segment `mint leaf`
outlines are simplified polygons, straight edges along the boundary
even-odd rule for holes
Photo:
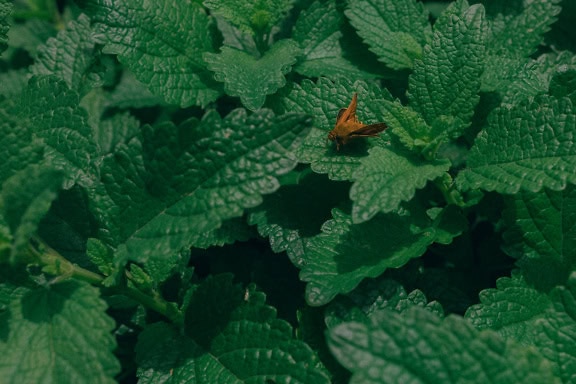
[[[265,296],[252,285],[244,289],[240,286],[233,284],[231,275],[220,275],[209,278],[193,292],[186,314],[185,324],[186,336],[181,335],[167,325],[159,323],[149,327],[141,334],[137,347],[138,375],[144,383],[155,383],[170,376],[174,380],[180,381],[194,376],[200,371],[205,378],[215,378],[227,383],[280,381],[287,377],[298,382],[315,383],[328,383],[329,379],[312,350],[304,343],[293,338],[291,326],[286,322],[277,318],[273,308],[265,304]],[[200,382],[210,382],[210,379],[201,379]]]
[[[100,74],[94,73],[97,55],[91,31],[89,18],[81,14],[76,21],[70,22],[64,30],[60,31],[55,38],[50,38],[43,46],[38,49],[37,58],[31,69],[32,75],[53,75],[65,81],[69,88],[81,94],[85,94],[91,89],[101,85],[102,81]]]
[[[134,73],[138,80],[147,85],[154,94],[161,96],[169,103],[177,104],[183,107],[193,105],[205,106],[216,99],[220,94],[208,77],[202,57],[203,52],[213,52],[210,19],[199,5],[192,3],[166,0],[160,1],[147,0],[143,1],[131,0],[127,1],[111,0],[82,0],[78,2],[89,15],[95,24],[97,41],[106,45],[105,52],[119,55],[118,59]]]
[[[256,59],[250,55],[236,49],[224,46],[219,54],[207,53],[203,55],[209,69],[215,72],[216,80],[224,82],[226,92],[232,96],[239,96],[244,106],[251,110],[259,109],[264,104],[266,95],[274,93],[286,83],[284,75],[291,71],[291,67],[296,61],[296,57],[300,51],[295,42],[291,40],[281,40],[274,44],[260,59]]]
[[[101,222],[106,243],[118,250],[117,261],[133,260],[142,262],[155,260],[167,264],[165,258],[178,253],[181,248],[191,246],[204,233],[219,228],[224,220],[241,216],[245,209],[260,204],[262,194],[271,193],[278,188],[277,176],[287,172],[296,165],[292,152],[304,138],[310,122],[307,116],[295,113],[276,116],[269,110],[261,110],[249,116],[242,110],[235,110],[223,119],[215,112],[208,112],[201,121],[191,119],[177,127],[168,122],[155,127],[146,126],[142,128],[142,136],[133,138],[117,146],[113,155],[105,158],[102,167],[103,181],[94,192],[94,207]]]
[[[479,100],[480,76],[483,70],[484,60],[484,39],[485,31],[484,11],[482,5],[475,5],[466,9],[462,14],[450,13],[450,7],[445,13],[449,14],[437,21],[432,41],[424,47],[423,59],[415,62],[414,71],[409,80],[409,91],[410,105],[415,111],[419,112],[427,123],[431,125],[442,116],[451,116],[459,119],[461,123],[459,129],[450,128],[457,133],[461,133],[470,123],[475,107]],[[457,3],[450,6],[455,8]]]
[[[393,1],[389,0],[351,0],[345,14],[360,35],[382,62],[391,68],[396,69],[413,68],[414,60],[422,57],[422,47],[430,37],[431,31],[427,12],[422,4],[412,0]]]
[[[13,5],[12,1],[6,0],[0,0],[0,53],[7,49],[8,43],[8,36],[7,34],[10,28],[9,18],[12,10]]]
[[[299,85],[294,85],[290,93],[281,98],[277,107],[281,111],[305,112],[314,117],[314,128],[296,154],[300,162],[309,163],[315,172],[326,174],[333,180],[352,180],[354,171],[360,166],[360,158],[366,154],[367,147],[384,144],[382,139],[373,139],[352,141],[338,153],[334,145],[327,143],[328,132],[334,128],[338,111],[348,106],[354,93],[358,93],[357,117],[366,124],[381,122],[380,99],[391,99],[390,95],[386,90],[362,81],[352,81],[346,78],[338,78],[333,82],[324,78],[319,78],[316,84],[306,80]],[[384,138],[387,133],[383,133]]]
[[[408,209],[402,209],[398,212],[378,215],[368,222],[353,225],[351,216],[337,209],[333,209],[333,219],[328,221],[323,225],[321,234],[311,239],[306,243],[303,267],[300,276],[303,281],[308,282],[306,289],[306,300],[311,305],[322,305],[333,299],[337,294],[351,292],[364,278],[380,276],[386,269],[401,267],[411,259],[421,256],[426,250],[428,246],[436,241],[445,243],[459,234],[463,227],[451,228],[442,228],[448,223],[456,221],[456,219],[446,220],[439,218],[435,222],[413,206]]]
[[[66,176],[66,187],[76,182],[83,186],[90,186],[98,174],[94,160],[98,155],[98,149],[93,140],[91,130],[87,123],[86,112],[78,106],[79,100],[78,95],[67,87],[63,81],[50,77],[41,76],[32,78],[12,111],[12,117],[0,126],[0,156],[7,160],[0,164],[0,180],[4,180],[17,171],[24,168],[29,164],[39,162],[42,153],[45,162],[55,168],[64,172]]]
[[[100,299],[98,289],[77,281],[69,281],[49,286],[26,289],[19,295],[14,295],[8,308],[8,330],[5,338],[0,339],[0,350],[2,354],[0,365],[0,375],[16,382],[85,382],[88,377],[92,383],[115,383],[114,376],[120,369],[120,365],[111,351],[117,346],[111,332],[114,327],[114,321],[105,313],[106,303]]]
[[[109,107],[126,108],[141,108],[154,106],[163,104],[162,100],[157,96],[153,95],[142,83],[138,81],[130,71],[125,70],[118,84],[108,96],[106,100],[106,105]]]
[[[354,174],[355,181],[350,192],[350,197],[353,202],[352,221],[356,224],[369,220],[379,212],[387,213],[398,209],[401,202],[410,200],[414,195],[416,190],[424,187],[427,182],[443,175],[450,167],[450,162],[446,160],[429,163],[407,153],[399,153],[387,148],[376,147],[369,150],[369,155],[361,160],[361,165]]]
[[[22,91],[28,83],[29,74],[27,69],[19,69],[17,70],[10,70],[0,73],[0,83],[2,86],[0,89],[0,94],[5,96],[9,98],[14,98],[20,95]]]
[[[302,49],[303,56],[295,68],[296,72],[305,76],[312,77],[329,76],[327,77],[346,76],[353,78],[362,78],[366,79],[375,77],[377,75],[360,70],[345,57],[340,40],[343,36],[341,29],[343,22],[343,15],[337,10],[334,0],[323,4],[315,0],[309,8],[301,12],[294,27],[292,36]]]
[[[264,31],[268,31],[281,20],[292,7],[293,0],[261,0],[253,2],[249,2],[241,0],[229,0],[225,1],[217,0],[205,0],[203,3],[205,7],[209,8],[214,14],[219,15],[238,27],[244,32],[257,33]]]
[[[468,189],[480,188],[507,194],[515,193],[521,190],[536,192],[545,187],[554,190],[564,189],[567,182],[576,184],[576,175],[571,171],[576,165],[576,147],[572,138],[576,129],[576,117],[571,102],[567,99],[558,100],[546,95],[542,95],[532,100],[526,101],[516,106],[498,108],[488,117],[488,125],[478,136],[470,152],[466,169],[459,174],[456,180],[461,187]]]
[[[549,362],[534,350],[512,342],[508,342],[492,331],[479,332],[461,317],[453,315],[443,319],[427,310],[418,307],[414,307],[400,314],[390,310],[383,310],[368,323],[347,322],[330,329],[328,336],[328,343],[338,361],[354,373],[351,382],[358,383],[375,383],[379,382],[400,383],[410,382],[491,383],[533,383],[556,382]]]
[[[215,18],[218,28],[222,35],[224,46],[235,48],[246,53],[248,53],[254,57],[259,57],[260,53],[256,44],[254,37],[249,33],[244,32],[235,27],[222,17],[217,16]]]
[[[198,248],[206,249],[213,246],[221,246],[234,243],[237,241],[246,241],[257,236],[257,234],[253,227],[248,226],[244,217],[236,218],[223,221],[220,227],[212,231],[201,234],[195,241],[194,246]]]

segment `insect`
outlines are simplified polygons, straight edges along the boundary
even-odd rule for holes
[[[358,120],[356,115],[357,101],[357,95],[355,92],[348,107],[339,110],[335,127],[328,133],[328,140],[336,142],[336,148],[339,152],[341,146],[345,145],[351,138],[366,137],[377,137],[379,133],[386,129],[387,125],[384,123],[378,123],[367,125],[363,124]]]

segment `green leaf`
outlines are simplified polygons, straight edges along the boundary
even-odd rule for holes
[[[9,19],[11,12],[12,12],[13,2],[8,0],[0,0],[0,54],[7,48],[8,44],[8,36],[7,34],[10,28],[10,24]]]
[[[346,76],[357,79],[367,79],[376,77],[378,75],[361,70],[344,57],[341,41],[343,35],[341,29],[343,22],[343,15],[336,7],[334,1],[323,3],[316,1],[311,4],[309,8],[301,12],[294,27],[292,36],[302,49],[303,56],[295,68],[296,72],[305,76],[312,77],[325,76],[329,77]]]
[[[262,195],[276,190],[279,186],[276,177],[290,170],[297,164],[292,153],[306,135],[310,120],[304,115],[294,113],[276,116],[269,110],[261,110],[249,116],[242,110],[235,110],[223,119],[215,112],[208,112],[201,121],[191,119],[176,127],[168,122],[155,127],[143,126],[141,135],[116,146],[114,154],[105,158],[102,167],[103,181],[94,192],[94,210],[101,221],[103,238],[107,244],[115,248],[119,247],[116,260],[121,263],[129,259],[142,262],[153,260],[158,263],[171,264],[166,258],[178,254],[181,248],[190,246],[205,233],[219,228],[224,220],[241,216],[245,209],[261,203]]]
[[[232,47],[256,57],[260,56],[254,37],[249,33],[244,32],[235,27],[222,17],[216,16],[215,18],[218,28],[222,35],[224,46]]]
[[[427,182],[439,177],[449,170],[451,163],[447,160],[426,162],[408,153],[402,153],[386,148],[375,147],[370,150],[368,156],[362,159],[361,165],[354,174],[355,181],[350,192],[350,197],[353,202],[352,221],[356,224],[369,220],[379,212],[387,213],[397,210],[401,202],[410,200],[414,195],[417,189],[423,188]]]
[[[3,84],[0,88],[0,94],[5,96],[8,98],[15,98],[19,96],[28,83],[29,73],[27,68],[24,68],[16,70],[10,70],[0,73],[0,84]]]
[[[122,1],[118,0],[80,0],[79,4],[84,7],[94,23],[100,43],[106,44],[106,53],[118,54],[118,59],[132,71],[139,81],[147,85],[153,94],[161,96],[169,103],[185,106],[196,105],[204,106],[217,99],[219,92],[210,79],[202,58],[203,52],[212,52],[211,21],[201,6],[187,2],[166,0],[160,1],[147,0],[143,1],[135,0]]]
[[[412,0],[351,0],[345,14],[360,35],[382,62],[391,68],[396,69],[413,68],[414,60],[422,57],[422,48],[430,37],[431,29],[428,19],[428,13],[422,4]]]
[[[95,161],[99,154],[98,149],[92,138],[92,133],[87,121],[86,113],[79,105],[78,95],[67,87],[63,81],[50,77],[32,77],[9,117],[0,126],[0,157],[7,160],[0,163],[0,182],[5,180],[17,171],[24,168],[29,164],[38,163],[41,159],[54,168],[64,171],[66,177],[65,188],[76,182],[83,186],[90,186],[98,176]]]
[[[64,30],[60,31],[55,38],[50,38],[46,43],[38,49],[37,58],[31,69],[32,75],[53,75],[65,81],[69,88],[81,94],[85,94],[91,89],[100,86],[102,82],[100,74],[94,72],[98,55],[92,35],[89,18],[81,14],[76,21],[70,22]]]
[[[461,317],[453,315],[443,319],[427,310],[418,307],[414,307],[400,314],[390,310],[384,310],[368,324],[349,322],[341,324],[330,330],[328,334],[328,343],[336,358],[347,368],[353,372],[351,383],[425,383],[557,383],[549,362],[534,350],[515,343],[506,341],[492,331],[478,331]]]
[[[522,190],[536,192],[544,187],[554,190],[563,190],[567,183],[576,183],[576,175],[573,171],[576,166],[576,149],[573,138],[576,131],[576,115],[569,99],[558,99],[543,95],[515,106],[498,108],[488,117],[488,126],[478,135],[472,148],[467,163],[467,168],[459,174],[456,180],[464,189],[481,189],[508,194],[512,194]]]
[[[352,81],[346,78],[338,78],[333,82],[325,78],[319,78],[316,84],[306,80],[299,85],[295,84],[290,93],[281,98],[278,108],[283,111],[305,112],[314,117],[314,128],[296,154],[300,162],[309,163],[315,172],[325,174],[332,180],[352,180],[354,171],[359,167],[361,158],[366,155],[367,148],[376,145],[384,145],[384,139],[360,139],[350,142],[338,153],[333,143],[327,144],[327,133],[334,128],[339,110],[348,106],[354,93],[358,92],[358,100],[357,115],[360,121],[370,124],[382,121],[380,103],[380,99],[392,99],[387,90],[363,81]],[[386,133],[381,134],[385,138]]]
[[[455,222],[457,218],[433,220],[423,214],[422,207],[413,206],[409,209],[403,209],[396,213],[380,214],[368,222],[354,225],[350,216],[337,209],[333,209],[333,219],[325,223],[322,228],[323,233],[311,239],[306,243],[303,267],[300,276],[303,281],[308,282],[306,289],[306,300],[311,305],[322,305],[333,299],[337,294],[351,292],[363,278],[380,276],[386,269],[401,267],[411,259],[421,256],[433,242],[445,242],[461,232],[463,226],[459,225],[454,228],[442,228],[448,223]]]
[[[117,347],[112,332],[115,322],[105,313],[106,303],[100,299],[98,289],[77,281],[70,281],[50,286],[24,290],[24,294],[14,296],[9,306],[7,338],[0,338],[0,351],[2,358],[0,365],[0,375],[15,382],[30,383],[38,382],[85,383],[88,377],[91,383],[115,383],[114,377],[120,370],[120,365],[112,352]]]
[[[193,292],[186,314],[185,325],[186,335],[181,335],[167,325],[159,323],[148,327],[140,336],[136,349],[139,366],[138,375],[142,383],[157,383],[169,378],[177,382],[194,377],[197,383],[213,383],[215,378],[224,383],[278,382],[287,378],[295,382],[308,383],[328,383],[329,379],[312,350],[304,343],[293,338],[292,329],[288,323],[276,318],[276,311],[265,303],[265,296],[252,285],[244,289],[238,285],[233,285],[231,275],[219,275],[208,279]]]
[[[475,5],[468,8],[461,14],[450,13],[450,8],[445,12],[449,14],[437,21],[432,41],[424,49],[423,58],[415,62],[414,71],[409,80],[409,90],[410,106],[419,113],[430,126],[443,115],[452,116],[459,119],[462,124],[457,131],[461,133],[470,124],[474,109],[479,101],[480,77],[482,73],[484,64],[484,38],[485,32],[484,11],[481,5]],[[450,7],[456,7],[456,2]]]
[[[130,71],[124,70],[121,78],[118,84],[106,99],[106,107],[129,108],[141,108],[153,106],[162,105],[163,103],[159,97],[154,95],[139,81],[135,77]]]
[[[232,96],[239,96],[244,106],[251,110],[257,110],[264,104],[266,95],[274,93],[286,84],[284,76],[291,71],[291,67],[296,61],[296,57],[300,51],[295,42],[291,40],[281,40],[274,44],[261,58],[257,59],[248,54],[233,48],[223,46],[220,54],[205,53],[204,58],[209,69],[215,72],[215,79],[225,83],[225,91]]]
[[[193,245],[197,248],[206,249],[213,246],[221,246],[234,243],[238,241],[246,241],[252,238],[257,238],[257,233],[253,227],[248,226],[244,217],[236,218],[223,221],[220,227],[212,231],[201,234],[195,241]]]
[[[281,19],[285,16],[292,7],[293,0],[262,0],[254,1],[232,0],[205,0],[203,3],[205,7],[209,8],[214,14],[219,15],[238,27],[244,32],[255,33],[260,33],[263,31],[269,31],[271,27],[277,25]]]
[[[64,176],[62,172],[46,167],[32,165],[15,174],[4,183],[0,195],[0,204],[4,209],[4,217],[10,228],[13,237],[12,254],[12,261],[16,261],[18,257],[26,253],[30,239],[36,231],[40,221],[48,211],[52,203],[57,197],[63,183]]]

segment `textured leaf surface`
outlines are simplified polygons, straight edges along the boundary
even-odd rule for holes
[[[345,14],[360,35],[382,62],[386,63],[390,68],[397,69],[413,68],[414,60],[422,57],[422,48],[432,33],[428,19],[428,13],[424,8],[423,4],[412,0],[351,0]]]
[[[554,190],[564,189],[567,182],[576,184],[576,175],[573,171],[576,166],[576,147],[574,139],[576,132],[576,115],[569,99],[557,99],[543,95],[542,96],[513,107],[503,107],[494,111],[488,118],[488,126],[478,135],[472,148],[467,162],[468,168],[459,174],[457,180],[462,187],[469,189],[481,188],[487,190],[510,194],[523,190],[536,192],[545,187]]]
[[[56,37],[48,40],[45,45],[39,48],[37,58],[34,65],[31,68],[31,73],[35,75],[53,75],[65,81],[69,88],[81,94],[88,92],[92,88],[101,85],[101,79],[99,73],[94,73],[95,67],[95,44],[92,35],[89,18],[82,14],[76,21],[70,22],[64,30],[60,31]]]
[[[204,58],[209,69],[215,72],[216,80],[224,82],[227,94],[234,96],[239,96],[244,106],[251,110],[256,110],[264,104],[266,95],[274,93],[286,83],[284,75],[291,71],[291,67],[296,61],[296,57],[300,51],[295,42],[291,40],[281,40],[273,45],[260,59],[256,59],[250,55],[234,48],[222,47],[220,54],[205,53]]]
[[[352,180],[354,171],[359,167],[361,158],[366,155],[367,148],[376,145],[384,145],[385,132],[381,134],[382,139],[360,139],[349,142],[339,153],[332,143],[327,143],[327,133],[334,128],[339,110],[348,106],[354,93],[358,92],[358,100],[357,115],[360,121],[366,124],[376,123],[381,121],[380,99],[391,99],[390,93],[374,85],[370,85],[362,81],[353,82],[344,78],[338,78],[334,83],[327,79],[321,77],[316,84],[306,80],[300,85],[295,85],[287,95],[280,100],[279,110],[286,111],[304,112],[314,117],[314,128],[297,153],[300,162],[309,163],[315,172],[326,174],[333,180]]]
[[[454,315],[442,319],[429,311],[415,306],[402,314],[390,310],[383,310],[379,316],[374,316],[370,324],[351,322],[340,324],[329,331],[328,342],[331,349],[340,363],[353,372],[351,383],[509,383],[556,383],[550,363],[534,350],[511,342],[507,342],[492,331],[479,331],[462,318]]]
[[[13,382],[30,383],[46,382],[71,383],[84,383],[88,377],[91,383],[115,383],[114,375],[120,371],[120,366],[112,352],[116,345],[112,332],[115,322],[105,313],[106,303],[100,299],[98,289],[82,283],[71,281],[25,291],[23,295],[15,295],[9,306],[7,338],[0,339],[0,351],[2,355],[0,362],[0,375]]]
[[[191,119],[177,127],[167,123],[155,127],[145,126],[142,130],[143,134],[117,146],[113,156],[108,156],[102,165],[103,183],[99,185],[95,197],[95,207],[105,229],[102,233],[108,244],[114,247],[120,246],[121,260],[129,259],[143,261],[153,258],[158,261],[175,254],[183,247],[193,245],[197,236],[220,227],[223,220],[243,215],[244,209],[261,204],[262,194],[274,192],[278,187],[276,176],[287,172],[297,164],[292,152],[303,139],[310,123],[306,116],[299,114],[287,114],[276,117],[270,110],[262,110],[247,117],[245,110],[235,110],[223,119],[215,112],[208,113],[201,122]]]
[[[164,0],[160,1],[147,0],[143,1],[137,0],[122,1],[118,0],[82,0],[78,2],[85,8],[94,23],[100,42],[106,44],[106,51],[118,55],[118,59],[134,73],[138,80],[147,85],[154,94],[162,96],[167,102],[183,106],[197,105],[204,106],[216,99],[219,93],[210,79],[202,58],[202,53],[214,51],[210,34],[211,22],[205,12],[199,5],[185,1]]]
[[[409,80],[409,90],[410,106],[416,111],[420,113],[428,124],[433,125],[436,119],[443,115],[454,116],[462,121],[460,132],[469,125],[475,107],[479,100],[480,76],[483,70],[484,62],[484,9],[479,4],[466,9],[461,15],[450,12],[450,8],[446,11],[447,15],[440,19],[435,25],[435,31],[431,43],[425,46],[422,60],[415,61],[414,71]],[[456,6],[454,2],[452,8]]]
[[[450,162],[446,160],[431,163],[423,161],[407,153],[398,153],[390,149],[375,147],[370,150],[368,156],[362,159],[361,165],[354,175],[355,181],[350,192],[350,197],[353,202],[352,219],[353,223],[361,223],[370,219],[379,212],[387,213],[398,209],[401,202],[410,200],[414,195],[416,190],[424,187],[428,181],[438,178],[450,169]]]
[[[4,180],[20,169],[25,168],[28,164],[40,162],[42,158],[54,168],[64,172],[67,180],[67,185],[75,181],[85,186],[91,184],[98,174],[93,160],[98,156],[98,149],[92,138],[92,133],[87,121],[86,113],[79,105],[78,95],[68,89],[64,82],[51,77],[33,77],[17,102],[10,118],[6,117],[0,124],[0,157],[7,159],[0,164],[0,180]]]
[[[7,34],[10,28],[9,17],[12,10],[13,5],[12,1],[6,0],[0,0],[0,54],[7,48],[8,42],[8,38]]]
[[[399,268],[413,258],[421,256],[429,245],[435,242],[449,243],[453,237],[459,234],[463,227],[459,224],[444,228],[447,222],[461,222],[455,216],[445,220],[440,218],[434,221],[423,214],[421,207],[410,210],[402,210],[398,213],[382,214],[363,224],[352,225],[352,218],[338,209],[333,209],[333,219],[323,225],[321,234],[308,241],[305,249],[304,266],[300,275],[302,280],[308,282],[306,289],[306,299],[310,305],[324,305],[338,294],[351,292],[364,278],[380,276],[387,268]]]
[[[193,378],[195,383],[242,383],[287,381],[301,383],[328,383],[329,379],[314,353],[306,344],[293,338],[291,326],[284,321],[277,319],[275,310],[265,304],[265,296],[252,286],[245,289],[238,285],[233,285],[231,276],[220,275],[206,280],[192,295],[185,319],[186,336],[179,334],[164,324],[151,325],[140,337],[137,348],[137,360],[140,366],[138,374],[143,383],[158,383],[171,376],[176,381]]]
[[[302,11],[294,27],[292,37],[299,44],[303,51],[303,56],[295,68],[296,72],[309,77],[329,76],[327,77],[348,76],[355,79],[376,77],[376,75],[359,69],[344,57],[344,53],[340,41],[342,36],[341,27],[343,23],[343,15],[337,9],[333,0],[324,4],[316,1],[307,9]]]

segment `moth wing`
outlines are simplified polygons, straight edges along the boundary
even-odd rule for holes
[[[340,120],[342,116],[346,111],[348,109],[344,108],[341,108],[338,113],[337,116],[336,122],[337,124]]]
[[[356,115],[357,99],[357,93],[355,93],[348,107],[340,109],[337,116],[337,124],[340,123],[349,121],[358,122]]]
[[[372,137],[376,136],[387,128],[387,125],[384,123],[374,123],[376,124],[365,125],[359,128],[352,132],[351,131],[350,137]]]

